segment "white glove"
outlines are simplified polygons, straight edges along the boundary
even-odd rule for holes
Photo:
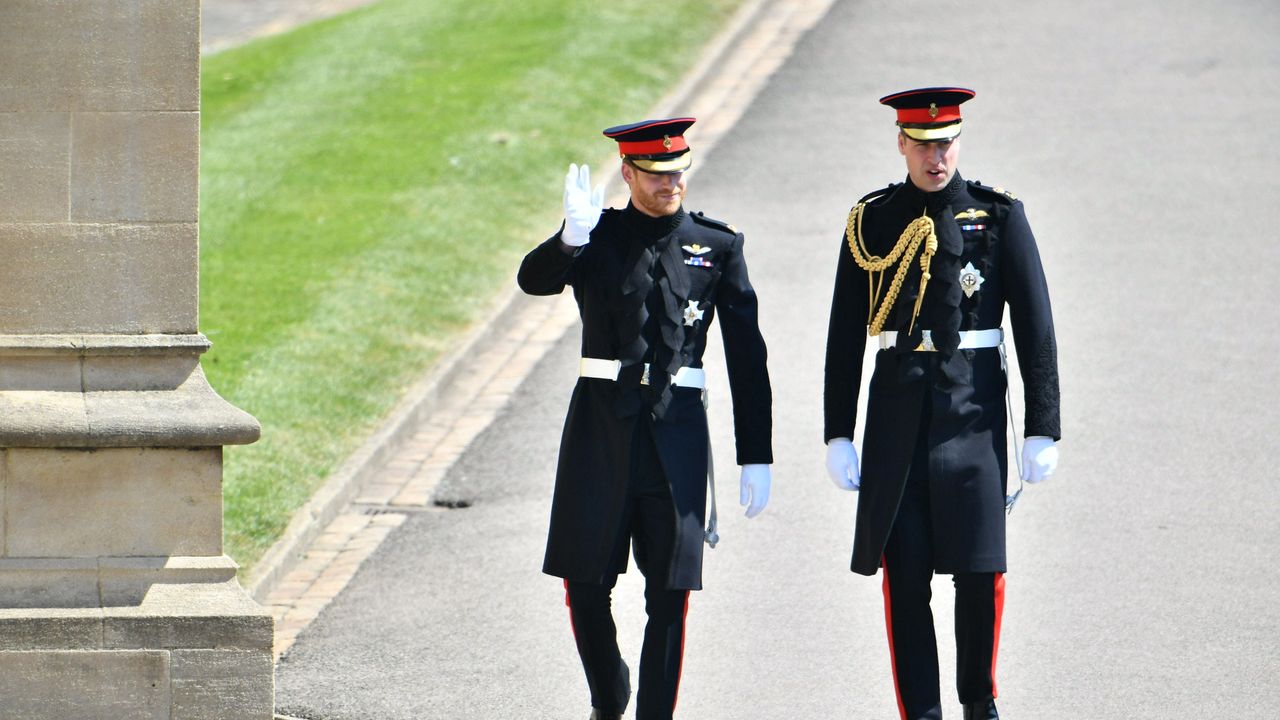
[[[1022,449],[1022,479],[1031,483],[1036,483],[1051,477],[1056,469],[1059,457],[1059,452],[1055,442],[1051,438],[1043,436],[1032,436],[1026,438]]]
[[[742,467],[740,485],[740,505],[747,506],[746,517],[752,518],[759,514],[764,509],[768,502],[770,493],[771,477],[770,465],[764,464],[747,464]]]
[[[857,452],[849,438],[837,437],[830,440],[827,445],[826,467],[829,475],[837,487],[844,490],[858,491],[860,487],[859,461]]]
[[[565,216],[565,224],[561,239],[564,244],[573,247],[585,246],[590,240],[590,232],[598,223],[603,207],[604,184],[600,184],[592,191],[590,185],[590,171],[587,165],[570,164],[565,180],[564,202]]]

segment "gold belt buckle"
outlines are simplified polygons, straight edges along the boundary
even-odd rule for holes
[[[919,346],[914,350],[920,352],[936,352],[936,347],[931,339],[931,330],[922,330],[922,340]]]

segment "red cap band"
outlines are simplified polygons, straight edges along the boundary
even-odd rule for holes
[[[683,135],[674,137],[665,136],[661,139],[642,141],[622,141],[618,142],[620,155],[654,155],[684,151],[689,148]]]
[[[961,119],[960,110],[958,105],[940,107],[900,109],[897,110],[897,120],[901,123],[926,124],[943,124],[957,121]]]

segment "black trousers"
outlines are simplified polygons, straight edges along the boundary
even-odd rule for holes
[[[942,716],[939,685],[938,652],[930,603],[933,572],[933,538],[931,533],[927,430],[929,423],[926,411],[903,498],[885,547],[883,562],[883,589],[887,630],[900,716],[904,720],[939,720]],[[960,703],[967,704],[993,699],[997,693],[995,675],[1004,587],[1004,573],[954,574],[957,687]]]
[[[645,604],[647,620],[641,654],[636,709],[636,720],[665,720],[672,717],[677,699],[683,653],[685,619],[689,591],[666,589],[675,533],[675,509],[667,480],[656,452],[647,417],[641,417],[633,440],[630,479],[622,530],[616,547],[623,562],[628,544],[632,546],[637,565],[645,578]],[[618,575],[613,572],[601,585],[566,581],[566,595],[575,641],[583,664],[594,708],[621,714],[628,701],[629,672],[617,646],[615,625],[611,610],[611,593]]]

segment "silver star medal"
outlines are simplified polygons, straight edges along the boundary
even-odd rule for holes
[[[704,310],[698,308],[698,301],[690,299],[683,313],[684,323],[687,326],[693,326],[699,320],[703,319],[704,314]]]
[[[985,279],[970,261],[960,272],[960,283],[966,297],[970,298],[978,291]]]

